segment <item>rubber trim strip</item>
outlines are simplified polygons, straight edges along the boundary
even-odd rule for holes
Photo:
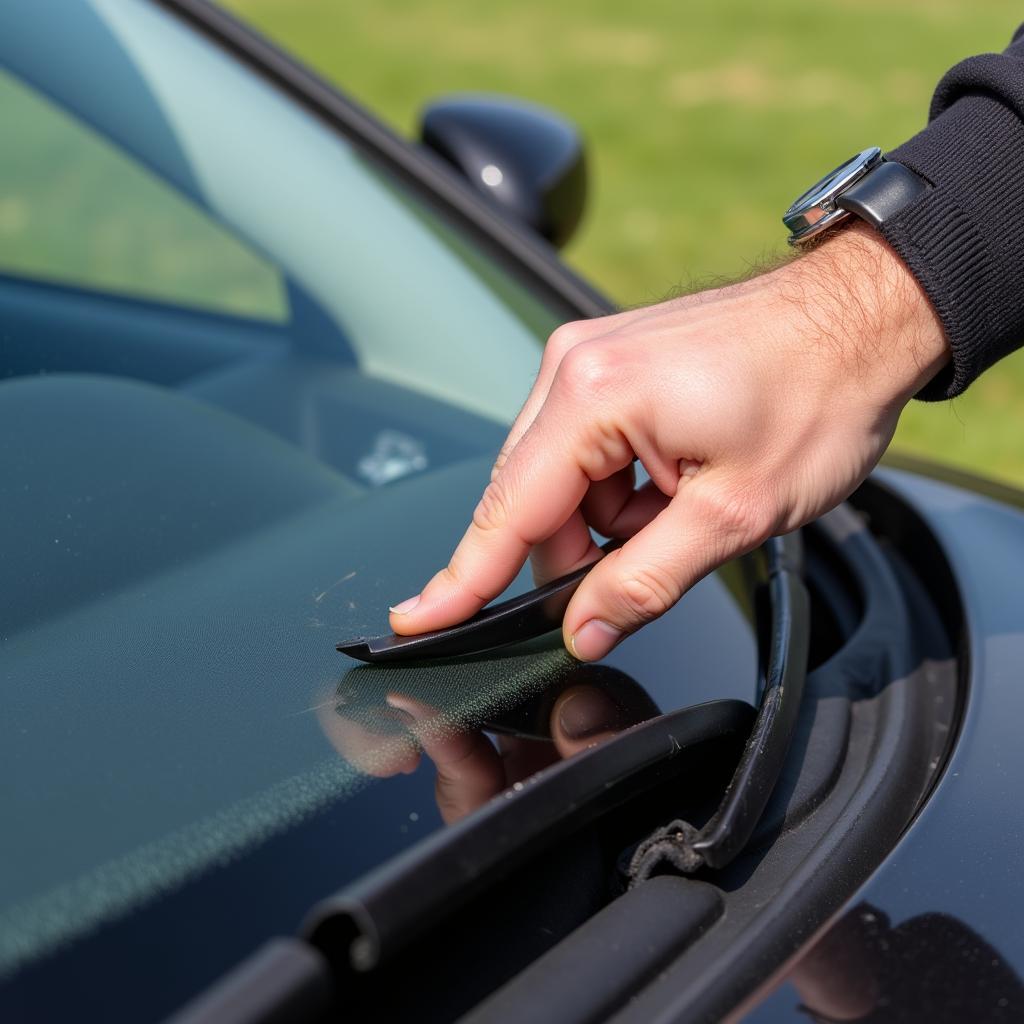
[[[550,767],[524,782],[520,790],[509,790],[467,818],[434,835],[314,907],[303,929],[309,941],[336,962],[340,955],[357,971],[369,971],[381,964],[526,861],[664,779],[678,753],[705,741],[748,736],[755,710],[743,700],[717,700],[674,712],[632,727],[607,742]]]

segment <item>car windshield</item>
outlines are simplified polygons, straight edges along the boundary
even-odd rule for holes
[[[309,867],[309,886],[344,883],[456,815],[438,806],[419,746],[438,757],[469,727],[544,742],[546,725],[515,710],[522,699],[577,671],[555,639],[460,665],[394,670],[356,669],[333,649],[339,639],[385,628],[387,604],[412,592],[441,564],[462,531],[508,425],[529,388],[556,314],[343,138],[164,10],[140,0],[14,0],[0,7],[0,416],[2,720],[0,974],[239,856],[313,816],[343,807],[330,860]],[[755,653],[740,584],[726,574],[707,580],[684,603],[688,611],[646,631],[649,672],[641,692],[612,665],[611,693],[638,718],[710,696],[753,696]],[[301,891],[268,922],[268,928],[294,928]],[[411,747],[408,723],[433,716],[443,723]]]

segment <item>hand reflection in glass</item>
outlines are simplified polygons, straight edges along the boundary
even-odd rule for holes
[[[351,683],[367,670],[355,670],[340,684],[337,699],[320,704],[317,709],[322,728],[337,751],[353,766],[368,775],[383,778],[416,770],[424,753],[433,763],[436,771],[436,799],[442,819],[451,825],[508,787],[547,766],[603,742],[624,729],[660,713],[650,697],[629,676],[606,666],[580,666],[565,675],[556,685],[500,716],[490,716],[477,723],[457,720],[435,702],[396,686],[386,688],[382,696],[360,699],[359,688]],[[391,672],[396,685],[403,675]]]

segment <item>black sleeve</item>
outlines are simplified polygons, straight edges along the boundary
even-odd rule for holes
[[[928,127],[886,156],[909,166],[934,187],[884,225],[882,233],[925,289],[943,323],[953,354],[951,362],[917,397],[934,400],[958,395],[989,366],[1024,343],[1024,26],[1020,27],[1006,53],[975,56],[953,67],[942,79],[933,98]]]

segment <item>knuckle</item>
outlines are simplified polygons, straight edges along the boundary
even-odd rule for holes
[[[616,470],[629,463],[632,455],[628,440],[621,430],[610,420],[595,415],[581,426],[579,433],[580,444],[576,456],[578,465],[590,480],[595,481],[605,480]]]
[[[671,608],[678,600],[680,596],[678,583],[666,569],[656,566],[636,567],[620,579],[619,591],[627,612],[632,618],[644,621],[659,617]]]
[[[762,496],[753,488],[738,489],[713,489],[704,494],[702,502],[705,520],[714,534],[745,544],[756,543],[770,535],[772,530],[772,520]]]
[[[559,383],[573,395],[589,400],[613,387],[617,376],[614,357],[607,347],[592,343],[576,346],[562,361],[558,373]]]
[[[554,359],[557,365],[575,347],[587,339],[591,330],[587,321],[573,321],[560,325],[550,336],[545,347],[545,357]]]
[[[503,488],[498,480],[492,480],[486,487],[480,500],[475,508],[472,521],[474,526],[481,531],[490,532],[504,527],[509,523],[508,508],[508,502]]]
[[[493,595],[488,594],[485,589],[477,585],[471,574],[465,570],[464,564],[454,558],[438,575],[443,578],[447,585],[454,587],[469,594],[471,598],[482,605],[487,603]]]
[[[493,484],[502,469],[507,462],[511,454],[511,446],[505,445],[500,450],[496,458],[491,471],[490,480]]]

